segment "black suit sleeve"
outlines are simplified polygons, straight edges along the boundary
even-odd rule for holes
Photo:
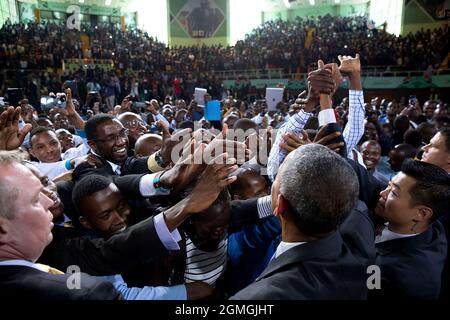
[[[246,200],[236,200],[232,201],[231,214],[231,218],[230,222],[229,233],[232,233],[238,231],[247,225],[259,223],[263,221],[263,220],[259,218],[257,204],[257,198],[254,198]]]
[[[113,236],[107,240],[82,237],[61,239],[54,239],[54,242],[50,244],[45,253],[46,260],[41,262],[50,265],[64,271],[71,265],[76,265],[80,267],[81,271],[93,275],[112,275],[124,272],[132,266],[166,255],[168,252],[159,238],[154,225],[153,218],[149,218],[131,227],[122,233]]]
[[[113,176],[112,178],[114,183],[125,197],[128,199],[142,199],[141,193],[139,187],[141,178],[146,174],[131,174],[124,176]]]
[[[366,205],[361,201],[357,201],[355,207],[348,217],[340,227],[339,231],[344,241],[348,246],[354,255],[361,257],[367,261],[366,264],[374,264],[375,262],[376,254],[374,240],[375,242],[375,231],[373,223],[369,217],[369,213]]]
[[[122,174],[122,175],[137,174],[144,174],[151,173],[153,172],[149,170],[148,165],[148,158],[150,157],[135,158],[137,157],[129,157],[126,161],[123,167]]]

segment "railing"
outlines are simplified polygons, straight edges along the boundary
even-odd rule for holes
[[[214,74],[222,80],[236,80],[241,78],[254,79],[303,79],[307,78],[307,73],[285,73],[283,69],[263,69],[241,70],[214,71]],[[428,71],[418,70],[402,70],[401,67],[393,66],[375,66],[369,67],[362,68],[362,77],[406,77],[421,76],[425,75]],[[431,71],[431,75],[445,75],[450,74],[450,69],[440,69]]]
[[[114,68],[114,61],[110,59],[63,59],[62,62],[62,67],[63,71],[69,70],[74,71],[73,69],[77,69],[80,67],[93,67],[98,66],[104,68],[110,69]]]

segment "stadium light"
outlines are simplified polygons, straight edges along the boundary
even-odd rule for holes
[[[313,5],[311,6],[315,5],[315,0],[309,0],[310,5]]]
[[[105,4],[106,6],[110,6],[112,4],[112,0],[105,0]]]
[[[335,2],[334,0],[335,4],[339,4],[340,2],[340,0],[335,0]]]
[[[79,3],[84,3],[84,0],[79,0]]]
[[[290,8],[291,6],[290,1],[288,0],[283,0],[284,4],[287,8]]]

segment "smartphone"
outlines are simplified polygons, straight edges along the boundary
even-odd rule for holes
[[[409,103],[411,106],[415,106],[415,105],[417,101],[417,99],[415,95],[410,95],[409,99]]]

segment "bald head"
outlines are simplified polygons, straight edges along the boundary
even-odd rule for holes
[[[136,141],[135,148],[135,155],[138,157],[143,157],[148,156],[152,154],[161,149],[162,145],[162,137],[158,135],[154,134],[146,134],[142,136]]]

